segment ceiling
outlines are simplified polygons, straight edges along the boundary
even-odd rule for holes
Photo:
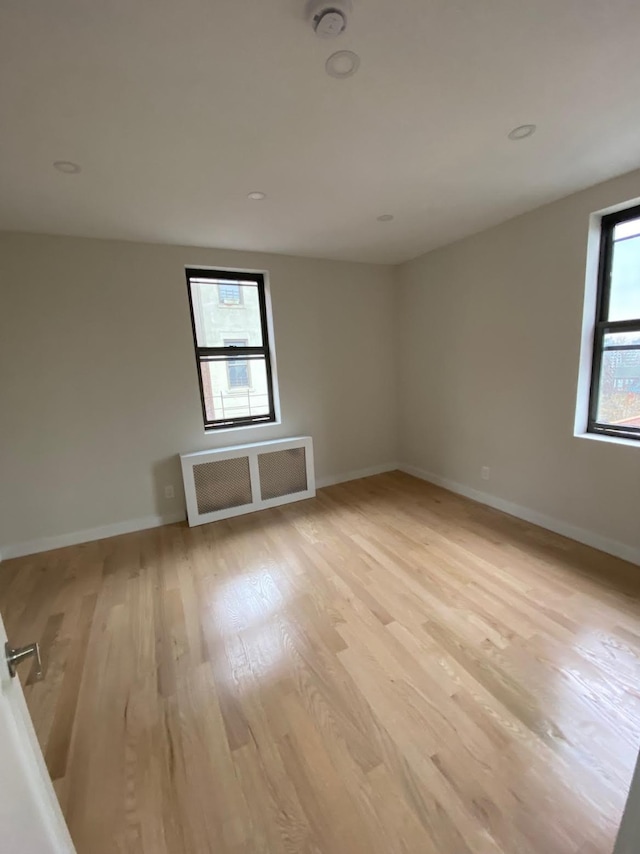
[[[305,19],[302,0],[0,0],[0,229],[243,249],[393,264],[640,165],[640,2],[629,0],[356,0],[347,32],[333,40],[318,39]],[[337,49],[353,50],[362,58],[358,74],[344,81],[325,74],[324,60]],[[524,123],[536,123],[537,134],[518,143],[507,140],[509,130]],[[51,166],[57,160],[75,161],[83,168],[79,175],[63,175]],[[264,201],[249,201],[246,194],[258,190],[268,194]],[[395,215],[392,222],[376,221],[386,212]]]

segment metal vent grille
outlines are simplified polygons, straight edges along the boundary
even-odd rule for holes
[[[258,455],[261,496],[262,500],[266,500],[305,491],[307,491],[306,456],[304,446],[290,449],[272,452]]]
[[[249,463],[249,457],[238,457],[230,459],[221,460],[195,465],[193,471],[198,513],[203,514],[252,503],[252,496]]]

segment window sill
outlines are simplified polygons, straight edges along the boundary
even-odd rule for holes
[[[249,430],[259,428],[269,428],[278,426],[282,424],[281,419],[275,419],[277,420],[245,425],[216,428],[205,428],[204,433],[207,435],[217,435],[244,430]]]
[[[640,448],[640,441],[638,440],[621,437],[616,437],[604,434],[600,434],[587,432],[573,434],[576,438],[593,440],[593,441],[625,446]]]

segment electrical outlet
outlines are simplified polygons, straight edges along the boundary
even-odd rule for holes
[[[487,466],[483,466],[481,470],[481,476],[483,480],[489,480],[490,478],[490,468]]]
[[[175,497],[175,493],[174,486],[172,485],[165,485],[164,490],[164,495],[165,499],[174,499]]]

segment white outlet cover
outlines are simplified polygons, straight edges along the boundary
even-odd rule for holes
[[[172,485],[166,485],[164,489],[164,495],[166,499],[172,499],[175,497],[175,493],[174,486]]]

